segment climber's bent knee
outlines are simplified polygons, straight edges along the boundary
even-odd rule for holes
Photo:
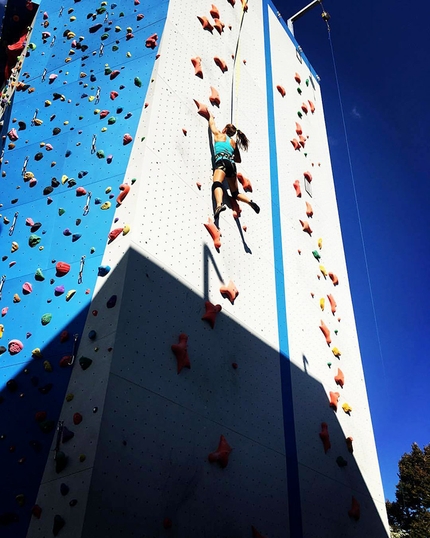
[[[214,181],[212,185],[212,192],[216,191],[214,190],[218,188],[223,188],[223,186],[222,182],[218,181]]]

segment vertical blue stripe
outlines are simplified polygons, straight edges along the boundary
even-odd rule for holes
[[[291,538],[302,538],[303,534],[302,528],[301,505],[294,417],[291,371],[287,325],[286,305],[281,226],[278,171],[273,92],[271,53],[269,23],[269,1],[263,0],[263,20],[265,45],[266,81],[268,120],[268,131],[271,189],[273,238],[277,311],[280,354],[280,367],[282,391],[287,474],[288,510],[289,516],[290,534]]]

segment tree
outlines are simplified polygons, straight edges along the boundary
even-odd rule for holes
[[[417,444],[413,442],[410,453],[405,453],[399,461],[399,481],[396,487],[396,498],[395,502],[386,501],[386,505],[389,521],[393,534],[413,538],[430,538],[430,443],[421,450]]]

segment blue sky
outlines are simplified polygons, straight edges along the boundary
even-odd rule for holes
[[[429,93],[430,73],[428,54],[430,43],[428,25],[430,6],[426,0],[418,0],[411,6],[382,0],[338,1],[323,1],[325,10],[330,13],[331,40],[333,47],[346,123],[354,182],[351,175],[330,45],[326,26],[321,17],[322,7],[317,6],[294,24],[295,36],[320,78],[345,249],[358,332],[385,494],[386,498],[394,501],[399,458],[416,442],[421,446],[430,443],[430,378],[429,374],[430,324],[430,181]],[[285,21],[307,4],[310,0],[274,0]],[[356,192],[376,316],[374,316],[353,185]]]

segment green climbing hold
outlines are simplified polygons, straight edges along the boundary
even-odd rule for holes
[[[300,96],[302,93],[302,91],[300,87],[299,88],[298,86],[297,91],[299,94]]]
[[[101,35],[101,40],[105,40],[109,38],[109,34],[107,33],[105,33]]]
[[[61,216],[67,211],[63,208],[59,208],[58,211],[59,216]]]
[[[339,456],[336,458],[336,462],[338,466],[342,468],[348,465],[347,461],[341,456]]]
[[[135,77],[134,80],[134,84],[138,87],[142,87],[142,82],[139,77]]]
[[[117,45],[113,45],[112,47],[112,51],[116,51],[120,49],[119,48]]]
[[[47,325],[51,322],[52,318],[53,317],[51,313],[46,313],[41,317],[41,321],[42,325],[46,326]]]
[[[316,260],[319,261],[321,257],[318,251],[317,250],[313,250],[315,251],[312,251],[312,253]]]
[[[307,87],[308,85],[309,87],[309,79],[306,79],[305,83]]]
[[[106,8],[104,7],[100,7],[96,9],[97,14],[101,14],[105,12],[106,10]]]
[[[34,247],[40,243],[41,239],[42,238],[34,234],[31,234],[29,238],[29,246],[33,248]]]
[[[82,369],[83,370],[87,370],[91,365],[93,361],[92,360],[92,359],[82,356],[79,360],[79,363]]]
[[[298,111],[297,114],[299,118],[302,118],[303,115],[302,112]]]
[[[116,122],[116,118],[112,116],[112,118],[111,116],[108,120],[108,124],[111,125],[115,124]]]
[[[133,178],[131,181],[131,184],[134,185],[134,184],[137,180],[137,178]]]
[[[45,276],[44,276],[42,271],[41,268],[38,268],[35,273],[35,280],[40,281],[41,281],[45,280]]]
[[[38,422],[39,427],[42,432],[47,434],[51,432],[55,429],[55,422],[52,420],[45,420],[39,423]]]
[[[103,159],[105,158],[105,154],[103,150],[98,150],[96,154],[99,159]]]
[[[65,453],[61,451],[56,452],[55,461],[55,469],[57,474],[62,472],[65,468],[67,464],[68,459]]]

